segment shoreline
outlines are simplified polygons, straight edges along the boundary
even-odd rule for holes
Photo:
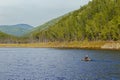
[[[33,43],[19,44],[0,44],[0,48],[54,48],[69,49],[87,49],[102,50],[120,50],[120,41],[114,42],[116,41],[112,42],[114,41],[85,41],[81,42],[75,41],[71,41],[73,42],[51,42],[37,43]]]

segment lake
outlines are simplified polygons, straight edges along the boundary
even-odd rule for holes
[[[43,48],[0,48],[0,80],[120,80],[120,51],[101,50],[93,50],[75,49],[61,49]],[[85,55],[89,55],[90,58],[92,58],[92,61],[86,62],[81,60]]]

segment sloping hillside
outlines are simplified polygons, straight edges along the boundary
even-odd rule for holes
[[[33,36],[37,34],[35,33],[39,33],[39,32],[48,28],[51,26],[56,25],[54,24],[58,23],[58,21],[62,19],[64,17],[68,15],[70,15],[68,14],[70,13],[66,14],[57,18],[51,20],[41,25],[34,28],[30,30],[29,31],[26,35],[32,35]]]
[[[93,0],[86,5],[66,16],[61,19],[56,23],[53,25],[51,25],[47,28],[35,33],[31,33],[34,34],[33,37],[34,40],[45,41],[81,41],[85,40],[94,41],[102,40],[103,41],[110,40],[115,41],[120,40],[120,0]]]
[[[15,25],[0,25],[0,31],[1,31],[8,34],[16,36],[20,36],[24,35],[27,31],[31,30],[33,27],[27,24],[19,24]]]

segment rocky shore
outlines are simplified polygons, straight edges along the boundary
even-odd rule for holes
[[[100,47],[103,49],[120,49],[120,43],[106,43],[102,46]]]

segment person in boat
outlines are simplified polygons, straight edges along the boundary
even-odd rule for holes
[[[84,59],[86,61],[90,61],[91,60],[88,56],[87,54]]]

